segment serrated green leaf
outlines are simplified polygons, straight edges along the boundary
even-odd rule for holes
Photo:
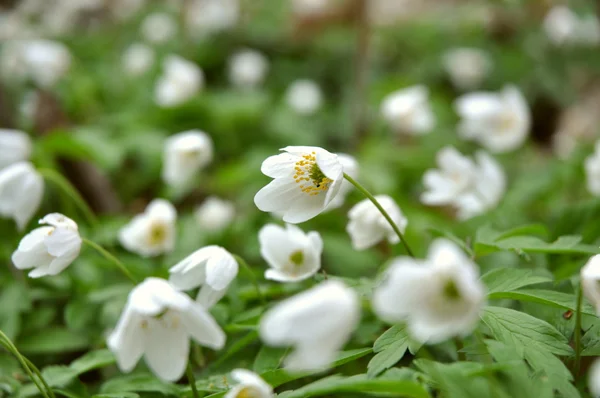
[[[409,346],[412,345],[411,352],[415,353],[420,346],[418,343],[411,341],[407,331],[406,325],[395,325],[382,334],[375,342],[373,350],[376,354],[371,360],[368,365],[368,377],[374,377],[393,366],[401,360]]]
[[[488,295],[488,299],[510,299],[524,301],[534,302],[560,308],[576,311],[576,299],[575,295],[551,290],[531,289],[519,289],[521,290],[497,292]],[[582,313],[593,315],[597,315],[593,307],[586,302],[582,307]]]
[[[487,287],[489,295],[490,293],[512,291],[526,286],[553,281],[550,275],[544,275],[529,269],[507,268],[497,268],[483,275],[481,279]]]

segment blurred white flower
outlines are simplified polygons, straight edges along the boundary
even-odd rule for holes
[[[266,57],[261,53],[254,50],[247,49],[238,51],[229,58],[229,81],[235,86],[244,89],[252,89],[261,85],[265,78],[269,68],[269,63]]]
[[[588,378],[588,386],[592,397],[600,397],[600,359],[596,359],[592,364],[589,371]]]
[[[142,37],[147,41],[154,44],[159,44],[167,42],[173,39],[177,32],[177,23],[174,17],[168,13],[160,12],[155,12],[145,17],[140,28]]]
[[[131,372],[143,355],[148,366],[157,377],[167,381],[175,381],[181,378],[185,370],[189,354],[189,337],[193,338],[198,344],[217,350],[223,348],[226,338],[224,332],[208,312],[199,304],[194,302],[186,295],[174,289],[167,281],[157,278],[148,278],[132,290],[116,327],[107,340],[108,348],[114,353],[119,369],[124,372]]]
[[[226,250],[218,246],[207,246],[198,250],[187,257],[174,266],[169,270],[170,276],[169,281],[177,290],[188,290],[200,287],[200,290],[196,299],[204,308],[210,308],[220,300],[226,293],[227,289],[238,273],[238,264],[234,257]]]
[[[517,87],[508,85],[500,93],[488,92],[477,92],[464,95],[457,99],[454,104],[456,111],[462,119],[458,127],[459,135],[464,139],[476,141],[491,152],[498,153],[512,151],[522,146],[529,134],[531,123],[531,115],[527,102]]]
[[[576,14],[569,8],[563,5],[557,5],[550,10],[546,16],[543,24],[545,32],[551,42],[556,45],[596,45],[600,43],[600,24],[594,15],[589,15],[581,17]]]
[[[589,156],[585,159],[584,165],[586,176],[587,187],[590,193],[591,193],[595,196],[600,196],[600,140],[595,145],[595,149],[594,153]]]
[[[282,149],[285,153],[269,157],[262,163],[261,172],[274,180],[260,190],[254,197],[255,204],[261,211],[270,212],[283,212],[283,221],[290,223],[300,223],[308,220],[323,212],[337,194],[343,181],[343,167],[337,156],[319,147],[299,146],[289,146]]]
[[[398,257],[391,264],[381,285],[375,289],[373,297],[373,309],[378,316],[387,321],[394,322],[406,321],[413,337],[420,341],[434,344],[456,336],[466,336],[474,330],[479,320],[480,312],[484,305],[486,296],[485,287],[479,279],[478,267],[451,241],[444,239],[437,239],[432,243],[426,260],[419,260],[408,257]]]
[[[44,189],[44,182],[43,178],[35,169],[31,163],[27,162],[19,162],[0,170],[0,215],[6,217],[10,217],[14,219],[19,230],[23,230],[40,206],[42,200]]]
[[[231,372],[232,377],[237,383],[233,388],[228,391],[224,398],[274,398],[273,388],[258,375],[253,372],[243,369],[236,369]]]
[[[331,5],[331,0],[291,0],[292,6],[292,11],[296,14],[300,16],[310,16],[323,13],[329,9]]]
[[[34,278],[58,274],[68,267],[78,256],[81,248],[82,240],[79,234],[77,225],[74,221],[59,213],[52,213],[39,220],[39,224],[45,224],[50,225],[37,228],[26,235],[19,244],[18,249],[12,254],[12,261],[17,269],[33,269],[28,276]]]
[[[239,0],[192,0],[187,7],[186,12],[186,20],[187,28],[191,35],[195,37],[201,37],[206,35],[223,31],[233,28],[238,22],[240,15],[240,11]]]
[[[315,81],[304,79],[294,81],[288,88],[286,94],[286,100],[288,105],[296,112],[303,115],[310,115],[318,111],[321,107],[323,102],[321,89]]]
[[[28,135],[24,132],[18,130],[4,129],[0,129],[0,169],[4,168],[14,163],[28,160],[32,149],[32,142]]]
[[[369,199],[365,199],[354,206],[348,213],[349,221],[346,229],[351,238],[354,250],[363,250],[373,246],[386,238],[390,244],[397,244],[401,240],[382,214]],[[408,224],[408,221],[394,200],[389,195],[378,195],[374,197],[386,211],[403,234]]]
[[[196,64],[176,55],[171,55],[166,58],[163,64],[164,71],[157,81],[155,87],[154,98],[157,105],[161,107],[173,107],[181,104],[189,100],[196,95],[202,90],[204,83],[204,75],[202,70]]]
[[[123,67],[126,73],[131,76],[136,76],[144,74],[154,64],[155,56],[154,50],[148,46],[140,43],[133,43],[124,51],[122,59]]]
[[[176,187],[185,186],[200,170],[208,165],[213,160],[213,144],[211,138],[205,132],[198,130],[190,130],[173,135],[166,140],[163,153],[163,164],[162,177],[164,182],[171,186]]]
[[[155,256],[172,251],[175,243],[175,224],[177,215],[176,210],[172,204],[166,200],[162,199],[156,199],[150,202],[143,213],[135,216],[130,222],[119,231],[119,240],[123,247],[130,251],[138,254],[144,257],[150,257]]]
[[[323,242],[318,232],[312,231],[307,234],[297,227],[289,224],[284,228],[274,224],[269,224],[261,228],[258,235],[261,255],[270,267],[265,273],[266,279],[282,282],[296,282],[304,280],[314,275],[321,268],[321,256],[323,248]]]
[[[491,59],[487,53],[481,49],[464,47],[462,48],[454,48],[446,52],[443,57],[443,65],[453,85],[461,90],[468,90],[480,86],[483,81],[489,73],[492,65]]]
[[[585,296],[595,308],[597,313],[600,315],[600,254],[592,256],[580,271],[582,288]]]
[[[416,135],[420,135],[428,133],[435,127],[435,116],[431,108],[429,101],[429,93],[426,86],[418,85],[393,92],[384,99],[381,105],[381,112],[384,119],[396,132],[404,134]]]
[[[343,173],[348,175],[354,179],[357,179],[359,174],[359,165],[357,161],[353,156],[346,154],[341,153],[337,153],[338,159],[341,164],[343,168]],[[344,179],[341,184],[338,194],[332,199],[326,210],[331,210],[342,206],[348,193],[353,189],[353,185],[351,183]]]
[[[497,206],[504,194],[506,186],[506,177],[501,167],[493,158],[483,151],[477,152],[475,156],[476,162],[462,155],[454,147],[445,147],[438,152],[437,159],[439,170],[433,169],[426,171],[423,180],[426,190],[421,196],[421,201],[428,205],[451,205],[458,210],[458,218],[464,220],[483,213]]]
[[[232,222],[236,213],[234,204],[230,201],[221,199],[214,196],[210,196],[195,210],[195,216],[201,228],[206,231],[211,232],[219,232],[227,228]]]
[[[320,370],[331,364],[335,359],[338,352],[349,339],[360,320],[360,302],[355,292],[339,281],[332,280],[324,282],[312,288],[283,301],[267,312],[260,321],[259,332],[261,338],[266,344],[274,346],[293,346],[294,350],[285,360],[285,368],[292,371]]]

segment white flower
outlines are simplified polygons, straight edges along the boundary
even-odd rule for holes
[[[134,43],[127,48],[124,53],[122,59],[124,69],[127,74],[133,76],[137,76],[143,74],[154,64],[155,56],[154,50],[148,46],[140,43]]]
[[[483,151],[477,152],[475,156],[477,163],[462,155],[454,147],[445,147],[438,152],[437,157],[438,170],[427,170],[422,180],[427,190],[421,196],[421,202],[430,205],[452,205],[458,210],[458,218],[464,220],[485,212],[497,206],[504,194],[506,186],[506,181],[504,173],[501,167],[493,158]]]
[[[184,294],[175,290],[167,281],[157,278],[148,278],[132,290],[116,327],[107,340],[108,347],[114,354],[119,368],[124,372],[131,372],[142,356],[145,356],[145,361],[154,374],[163,380],[176,381],[183,375],[188,361],[190,337],[203,346],[218,350],[224,346],[226,337],[221,328],[207,311]]]
[[[527,138],[531,125],[531,114],[526,101],[516,86],[506,86],[500,93],[486,92],[480,92],[470,93],[462,96],[455,101],[455,108],[462,120],[458,128],[459,134],[462,138],[476,141],[490,151],[496,153],[512,151],[522,146]]]
[[[238,264],[234,257],[226,250],[218,246],[207,246],[198,250],[187,257],[174,266],[169,270],[170,276],[169,280],[172,285],[179,290],[188,290],[201,287],[196,300],[205,308],[210,308],[220,300],[226,293],[227,289],[238,273]]]
[[[57,275],[65,269],[78,257],[82,242],[76,223],[62,214],[52,213],[41,219],[39,223],[48,225],[33,230],[22,239],[17,249],[12,256],[12,261],[17,269],[34,269],[28,274],[32,279],[50,275]]]
[[[310,289],[283,301],[267,312],[260,321],[259,332],[261,338],[266,344],[274,346],[293,346],[294,350],[285,360],[286,369],[294,371],[320,370],[331,364],[335,359],[338,352],[349,339],[360,320],[360,303],[355,292],[341,282],[332,280],[324,282]]]
[[[389,223],[381,213],[369,199],[365,199],[354,206],[348,213],[349,221],[346,229],[350,236],[355,250],[363,250],[373,246],[386,238],[390,244],[397,244],[401,240],[394,231]],[[390,196],[384,195],[377,195],[375,197],[381,206],[385,209],[402,233],[405,231],[408,221],[396,203]]]
[[[31,163],[27,162],[19,162],[0,170],[0,215],[6,217],[10,217],[14,219],[19,230],[22,230],[33,216],[40,206],[44,190],[44,182],[43,178],[35,169]]]
[[[581,282],[583,291],[586,297],[595,308],[597,313],[600,315],[600,255],[593,255],[581,270]]]
[[[213,144],[211,139],[205,132],[198,130],[190,130],[173,135],[167,139],[164,146],[163,159],[163,166],[162,177],[165,183],[175,187],[185,186],[198,172],[212,161],[213,157]]]
[[[445,53],[443,59],[443,65],[453,85],[462,90],[472,89],[478,87],[489,73],[492,65],[489,57],[487,53],[480,49],[474,48],[454,48]]]
[[[149,15],[144,19],[140,28],[142,37],[148,42],[156,44],[164,43],[173,39],[177,31],[177,24],[173,16],[166,13],[158,12]]]
[[[204,75],[202,70],[195,64],[181,57],[175,55],[171,55],[166,58],[163,64],[164,71],[162,76],[160,76],[156,83],[154,96],[156,104],[162,107],[174,107],[187,101],[200,92],[204,84]]]
[[[296,112],[303,115],[309,115],[318,111],[321,107],[323,102],[321,89],[317,83],[311,80],[304,79],[302,80],[297,80],[290,85],[286,93],[286,100],[288,105]]]
[[[381,107],[381,112],[384,119],[394,130],[402,134],[419,135],[429,133],[435,126],[435,116],[429,103],[429,96],[428,89],[424,86],[418,85],[393,92],[383,100]]]
[[[596,359],[591,366],[589,371],[588,378],[588,386],[593,398],[600,397],[600,359]]]
[[[250,89],[255,88],[261,85],[265,78],[269,68],[269,64],[267,58],[261,53],[257,51],[248,49],[239,51],[231,56],[229,59],[229,81],[235,86],[244,89]]]
[[[314,275],[321,268],[321,256],[323,248],[323,242],[318,232],[312,231],[307,234],[294,225],[287,224],[285,229],[275,224],[268,224],[259,231],[260,254],[270,267],[265,273],[265,278],[281,282],[296,282],[304,280]]]
[[[31,140],[27,134],[18,130],[4,129],[0,129],[0,169],[4,168],[14,163],[28,160],[32,150],[32,144]]]
[[[348,175],[354,179],[357,179],[359,174],[359,165],[357,161],[353,156],[346,154],[341,153],[337,153],[338,159],[341,164],[343,168],[343,172]],[[353,189],[353,185],[351,183],[344,179],[342,183],[338,193],[332,200],[325,210],[329,210],[341,207],[343,204],[348,193]]]
[[[155,256],[172,250],[175,243],[175,224],[177,215],[174,206],[166,200],[162,199],[154,199],[146,208],[144,213],[137,215],[125,226],[119,232],[119,239],[122,245],[128,250],[145,257]]]
[[[584,165],[586,176],[587,187],[590,193],[591,193],[595,196],[600,196],[600,140],[595,145],[595,152],[585,159]]]
[[[413,337],[422,342],[437,343],[455,336],[465,336],[471,333],[478,323],[480,312],[485,302],[485,288],[480,280],[477,266],[451,241],[444,239],[438,239],[431,243],[427,260],[419,260],[408,257],[397,257],[390,266],[381,285],[375,289],[373,299],[373,309],[378,316],[389,322],[406,321]]]
[[[193,36],[200,37],[213,33],[224,31],[232,28],[237,24],[240,14],[239,0],[192,0],[187,7],[186,18],[186,22],[188,30]]]
[[[238,384],[228,391],[224,398],[273,398],[274,396],[272,387],[259,376],[253,372],[243,369],[236,369],[231,372],[232,377]]]
[[[554,7],[549,11],[544,20],[544,29],[546,34],[551,42],[556,45],[596,45],[600,43],[600,24],[594,15],[589,15],[580,17],[567,7],[562,5]]]
[[[343,167],[337,156],[319,147],[297,146],[290,146],[282,149],[285,153],[269,157],[262,164],[260,172],[275,179],[257,193],[254,198],[254,202],[259,209],[266,212],[283,212],[283,221],[290,223],[301,223],[314,217],[323,211],[329,205],[340,189],[343,178]]]
[[[231,224],[235,216],[235,205],[230,201],[221,199],[214,196],[210,196],[195,210],[195,215],[201,228],[209,232],[218,232],[223,230]]]

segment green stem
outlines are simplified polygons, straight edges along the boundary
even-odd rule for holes
[[[404,247],[409,256],[415,257],[412,251],[408,245],[402,233],[399,228],[390,216],[371,193],[359,183],[351,177],[348,174],[344,173],[344,178],[353,185],[371,201],[382,214],[387,221],[391,226],[394,231],[398,236]]]
[[[135,285],[139,282],[137,280],[120,260],[119,260],[113,255],[101,246],[90,240],[86,238],[82,237],[82,241],[88,245],[96,250],[97,252],[117,266]]]
[[[37,170],[45,179],[53,183],[63,190],[66,195],[69,196],[84,215],[90,225],[95,225],[97,222],[96,216],[90,208],[87,203],[79,193],[63,175],[51,169],[46,169],[42,168]]]
[[[580,285],[577,296],[577,301],[576,314],[574,335],[575,355],[575,360],[573,369],[573,373],[576,378],[579,373],[581,358],[581,353],[582,349],[581,344],[582,315],[583,289]]]
[[[250,276],[252,283],[254,286],[257,293],[257,296],[263,305],[267,305],[267,303],[261,291],[260,287],[256,278],[251,268],[250,267],[243,258],[237,255],[233,254],[233,256],[238,263],[239,264],[244,268],[245,268]]]
[[[190,363],[188,362],[186,370],[188,381],[192,390],[193,397],[195,398],[199,398],[199,394],[196,386],[196,382],[194,374]]]
[[[28,358],[24,357],[23,357],[26,362],[28,365],[38,377],[42,383],[49,393],[49,394],[52,398],[56,397],[53,391],[47,383],[39,370]]]
[[[455,342],[457,351],[457,356],[459,361],[466,361],[466,354],[462,351],[464,347],[464,345],[462,340],[460,337],[456,337],[458,338],[455,338]]]

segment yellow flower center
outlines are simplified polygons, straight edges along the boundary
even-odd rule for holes
[[[167,234],[167,226],[163,223],[153,223],[150,228],[148,235],[148,241],[149,245],[153,246],[162,244],[166,238]]]
[[[296,266],[300,266],[303,264],[304,260],[304,254],[302,250],[299,250],[294,252],[290,255],[289,259],[293,265],[294,264]]]
[[[295,171],[294,178],[295,182],[299,184],[302,191],[312,196],[320,194],[321,192],[325,192],[333,181],[325,176],[319,167],[316,162],[316,153],[313,152],[309,154],[303,155],[301,160],[297,161],[295,164]]]
[[[443,295],[449,300],[455,300],[461,298],[460,293],[456,284],[453,280],[447,280],[444,286],[443,293]]]
[[[249,386],[244,388],[237,394],[236,398],[260,398],[261,396],[260,392],[257,391],[256,388],[252,387],[253,386]]]

